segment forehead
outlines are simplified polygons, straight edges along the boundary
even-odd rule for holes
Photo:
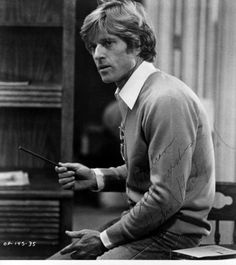
[[[121,40],[117,35],[111,34],[104,30],[99,30],[95,33],[94,31],[94,34],[91,34],[89,40],[90,43],[98,43],[102,41],[102,40],[111,39],[117,40]]]

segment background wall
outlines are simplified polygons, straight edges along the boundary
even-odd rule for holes
[[[144,3],[150,16],[158,41],[157,47],[158,55],[155,64],[161,69],[177,76],[189,85],[198,95],[206,106],[211,121],[214,138],[216,162],[216,180],[236,182],[235,170],[236,132],[236,32],[236,1],[230,0],[157,0],[145,0]],[[232,242],[232,224],[228,223],[223,226],[224,231],[222,241],[227,242]]]

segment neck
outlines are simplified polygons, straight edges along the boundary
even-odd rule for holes
[[[136,63],[134,67],[130,70],[126,77],[119,82],[120,81],[116,82],[116,86],[120,89],[124,88],[123,87],[126,83],[135,70],[138,68],[143,61],[143,59],[141,58],[139,58]]]

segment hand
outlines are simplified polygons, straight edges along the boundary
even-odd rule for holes
[[[55,170],[58,174],[59,179],[59,183],[62,185],[63,189],[69,189],[84,190],[88,189],[92,190],[96,190],[97,188],[97,184],[96,177],[93,171],[89,168],[79,163],[59,163],[60,167],[55,167]]]
[[[77,240],[72,242],[72,243],[61,250],[61,254],[64,255],[62,254],[72,253],[71,256],[74,259],[95,259],[106,251],[106,249],[102,242],[100,238],[100,232],[94,230],[90,230],[84,229],[85,230],[77,231],[66,231],[66,234],[73,239],[77,237]]]

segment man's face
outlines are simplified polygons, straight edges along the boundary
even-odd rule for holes
[[[93,57],[93,58],[103,82],[108,83],[115,82],[118,87],[122,87],[129,77],[132,72],[132,69],[135,67],[137,60],[138,49],[128,50],[127,45],[122,39],[117,36],[106,33],[101,32],[97,35],[96,39],[91,42],[89,46],[89,49]]]

